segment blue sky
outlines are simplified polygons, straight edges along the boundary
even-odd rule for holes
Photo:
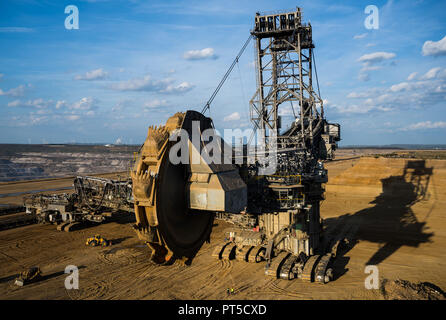
[[[115,1],[109,0],[64,1],[2,0],[0,4],[0,143],[61,143],[66,142],[143,143],[149,125],[162,124],[173,113],[190,109],[201,110],[248,36],[256,12],[303,7],[304,21],[311,21],[316,48],[315,53],[321,92],[328,120],[342,125],[342,145],[363,144],[417,143],[432,144],[445,143],[446,131],[446,1],[263,1],[190,1]],[[248,102],[255,91],[254,49],[251,43],[212,105],[210,113],[218,129],[250,127]],[[76,5],[79,10],[79,30],[67,30],[64,23],[67,16],[64,12],[66,5]],[[364,25],[367,14],[363,11],[367,5],[376,5],[379,10],[379,29],[368,30]]]

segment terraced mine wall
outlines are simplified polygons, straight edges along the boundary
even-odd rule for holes
[[[373,157],[363,157],[353,166],[334,177],[330,177],[329,182],[326,186],[326,192],[337,192],[368,195],[378,195],[385,191],[386,196],[398,196],[418,191],[425,201],[432,196],[442,197],[446,197],[446,191],[443,187],[446,183],[446,160],[401,159],[392,159],[381,157],[377,158]]]
[[[133,152],[138,150],[140,146],[88,145],[20,145],[4,144],[0,146],[0,182],[60,177],[126,171],[128,171],[132,163]]]

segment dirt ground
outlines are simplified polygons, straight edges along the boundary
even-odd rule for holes
[[[326,200],[322,203],[321,212],[327,232],[348,231],[350,238],[349,247],[335,261],[335,280],[325,285],[306,283],[300,280],[286,281],[264,276],[264,263],[252,264],[235,261],[216,261],[211,255],[214,246],[221,241],[227,224],[216,219],[210,243],[204,245],[190,265],[157,266],[149,263],[149,249],[138,240],[131,226],[133,217],[69,233],[57,231],[54,225],[33,225],[0,231],[0,299],[258,299],[386,299],[391,298],[417,299],[417,286],[402,286],[412,289],[411,293],[388,294],[396,291],[394,280],[401,279],[415,283],[423,282],[433,284],[439,291],[446,288],[446,220],[445,214],[446,190],[446,160],[387,159],[370,157],[360,158],[360,153],[345,152],[335,161],[326,164],[329,171],[329,182],[326,186]],[[44,275],[44,280],[21,288],[14,285],[15,277],[23,268],[39,265]],[[63,272],[68,264],[79,267],[79,290],[66,290],[64,284],[67,275]],[[377,265],[381,286],[378,290],[366,290],[364,283],[367,276],[365,265]],[[86,238],[95,234],[100,234],[114,242],[111,247],[85,247]],[[50,189],[70,182],[42,181],[28,190]],[[0,203],[12,203],[21,197],[0,197]],[[7,190],[0,184],[0,193],[12,193]],[[227,288],[234,288],[234,294],[228,296]],[[25,185],[14,190],[25,190]]]

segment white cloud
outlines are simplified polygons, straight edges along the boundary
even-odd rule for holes
[[[364,98],[375,97],[381,93],[382,92],[378,89],[376,88],[372,88],[362,92],[352,92],[347,95],[347,98]]]
[[[25,116],[14,116],[10,118],[11,122],[8,124],[15,127],[27,127],[31,125],[36,125],[41,124],[45,122],[49,119],[49,117],[45,115],[41,115],[37,116],[33,113],[30,114]]]
[[[371,106],[361,105],[350,105],[340,106],[334,105],[333,107],[337,109],[339,113],[346,113],[363,114],[368,113],[372,108]]]
[[[25,87],[26,86],[22,85],[17,86],[19,87],[13,88],[7,91],[2,91],[4,90],[0,89],[0,96],[9,96],[13,97],[22,96],[24,93]]]
[[[384,112],[388,112],[394,110],[393,108],[384,106],[378,106],[374,109]]]
[[[409,91],[409,90],[413,92],[414,94],[415,90],[422,89],[426,90],[431,91],[436,84],[434,82],[425,80],[423,81],[403,82],[393,85],[389,88],[389,91],[394,92]]]
[[[366,113],[378,110],[383,111],[424,109],[437,104],[446,102],[446,69],[436,68],[432,68],[422,77],[416,77],[412,74],[410,78],[415,80],[409,81],[405,81],[391,85],[386,88],[371,88],[361,92],[350,92],[347,96],[348,99],[359,99],[359,103],[355,101],[353,105],[349,105],[348,100],[345,106],[339,106],[331,103],[329,107],[340,113],[344,112],[349,113]]]
[[[411,73],[408,77],[407,80],[410,81],[416,78],[416,77],[418,73],[416,72]]]
[[[439,74],[441,70],[441,68],[440,67],[436,67],[431,69],[424,75],[423,75],[422,79],[432,79],[436,78]]]
[[[64,119],[70,121],[80,120],[84,116],[90,117],[95,115],[96,104],[96,100],[90,97],[85,97],[76,102],[69,104],[64,100],[53,101],[52,99],[46,100],[41,98],[27,101],[15,100],[8,103],[8,107],[21,107],[32,108],[30,112],[20,120],[24,123],[29,123],[33,125],[37,124],[41,124],[50,120],[59,120]]]
[[[145,103],[144,106],[145,108],[149,109],[161,107],[165,107],[169,105],[167,101],[165,100],[160,100],[156,99]]]
[[[219,58],[215,55],[213,48],[203,48],[205,49],[197,50],[191,50],[184,53],[183,58],[189,60],[194,60],[211,59],[215,59]]]
[[[63,101],[57,101],[56,104],[55,108],[58,109],[60,109],[67,106],[66,101],[62,100]]]
[[[97,102],[99,101],[94,98],[90,97],[85,97],[67,106],[69,110],[66,110],[62,117],[67,120],[72,121],[76,121],[86,116],[89,117],[95,116],[95,109],[97,109]],[[66,106],[67,105],[65,101],[58,101],[56,104],[56,109],[58,104],[62,106]],[[57,114],[56,117],[60,117]]]
[[[28,100],[27,101],[15,100],[8,103],[8,107],[27,107],[32,109],[29,112],[13,119],[15,123],[11,124],[16,126],[33,125],[40,125],[44,123],[48,123],[50,121],[59,121],[63,120],[70,121],[76,121],[85,117],[92,117],[97,113],[93,110],[97,108],[96,104],[97,100],[90,97],[85,97],[76,102],[69,104],[64,100],[59,100],[55,101],[51,99],[45,100],[41,98]]]
[[[422,54],[425,56],[431,55],[433,56],[437,56],[446,55],[446,36],[440,40],[435,42],[436,41],[426,41],[423,45],[422,50]]]
[[[30,115],[30,118],[29,118],[31,122],[31,124],[37,124],[42,123],[47,121],[48,117],[46,116],[40,116]]]
[[[240,119],[240,114],[237,112],[235,112],[231,114],[225,117],[224,116],[224,120],[225,122],[230,121],[235,121]]]
[[[41,99],[37,99],[29,101],[27,102],[32,106],[33,106],[37,108],[41,108],[44,109],[48,108],[53,104],[53,100],[46,100],[46,101],[40,98]]]
[[[15,100],[10,102],[6,105],[9,107],[17,107],[22,105],[22,102],[19,100]]]
[[[331,104],[330,103],[329,108],[334,109],[339,113],[344,114],[365,114],[374,111],[388,112],[393,110],[393,108],[386,106],[378,104],[377,105],[378,101],[374,101],[374,100],[370,98],[366,100],[361,104],[346,105],[338,106],[340,105]]]
[[[13,101],[8,103],[8,107],[32,107],[40,109],[44,109],[48,108],[53,104],[53,100],[44,100],[40,98],[38,99],[30,100],[26,101],[16,100]]]
[[[75,76],[75,80],[89,80],[87,81],[95,80],[99,80],[104,79],[108,77],[108,73],[106,72],[101,68],[100,69],[96,69],[91,71],[86,72],[84,75],[79,75]]]
[[[403,91],[409,89],[410,87],[409,83],[405,82],[401,82],[403,83],[396,84],[391,86],[390,89],[391,91],[396,92]]]
[[[362,39],[366,37],[367,35],[367,33],[363,33],[363,34],[356,35],[352,38],[355,39]]]
[[[377,70],[382,69],[382,66],[371,66],[368,65],[364,66],[361,70],[361,72],[364,72]]]
[[[119,112],[121,111],[128,106],[131,101],[132,103],[132,100],[121,100],[123,101],[119,101],[115,106],[113,106],[111,111],[114,112]]]
[[[80,116],[78,115],[66,115],[65,118],[66,119],[70,121],[75,121],[80,119]]]
[[[435,89],[434,92],[437,93],[446,93],[446,85],[445,83],[441,83],[443,84],[439,84]],[[446,97],[445,95],[445,99],[446,101]]]
[[[167,86],[164,90],[161,90],[161,92],[172,93],[180,93],[189,91],[194,88],[194,85],[188,82],[183,82],[176,86],[172,85]]]
[[[19,100],[13,100],[15,101],[8,102],[8,107],[18,107],[22,106],[22,102]]]
[[[95,106],[96,100],[90,97],[85,97],[80,100],[74,103],[69,107],[70,109],[79,110],[90,110],[94,108]]]
[[[143,76],[145,77],[131,79],[127,81],[117,83],[110,86],[111,89],[122,91],[145,91],[149,92],[172,93],[181,93],[189,91],[193,89],[194,85],[188,82],[183,82],[178,85],[173,84],[174,80],[170,78],[167,78],[159,80],[155,80],[149,75]]]
[[[153,80],[150,75],[147,75],[142,78],[136,78],[114,84],[111,87],[112,89],[122,91],[158,91],[165,87],[173,80],[170,79],[158,80]]]
[[[446,128],[446,122],[442,121],[433,122],[429,121],[425,121],[423,122],[419,122],[400,129],[402,131],[422,130],[425,129],[437,129]]]
[[[358,75],[358,79],[362,81],[368,81],[370,80],[370,76],[368,72],[371,71],[377,70],[382,68],[382,66],[375,65],[387,60],[391,59],[396,56],[396,54],[388,52],[373,52],[375,53],[366,54],[360,57],[357,61],[362,63],[362,67]]]
[[[370,77],[368,73],[360,72],[358,75],[358,79],[362,81],[369,81],[370,79]]]
[[[364,98],[368,96],[369,95],[364,92],[360,93],[354,92],[352,92],[347,95],[347,98]]]
[[[373,52],[375,53],[366,54],[362,56],[358,59],[358,61],[368,65],[371,64],[380,62],[386,60],[394,58],[396,55],[395,53],[385,52]]]

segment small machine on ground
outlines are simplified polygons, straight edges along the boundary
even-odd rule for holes
[[[27,270],[22,272],[19,276],[15,281],[15,284],[19,286],[23,286],[33,282],[37,281],[42,277],[40,268],[38,267],[32,267]]]
[[[110,240],[108,240],[100,235],[96,235],[92,237],[91,237],[86,240],[86,245],[89,246],[95,247],[96,246],[109,246],[112,244]]]

